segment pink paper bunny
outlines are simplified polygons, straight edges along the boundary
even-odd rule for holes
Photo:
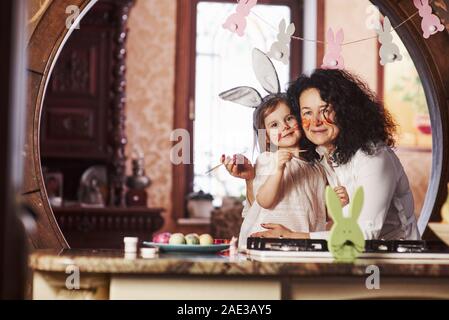
[[[257,4],[257,0],[239,0],[237,5],[236,12],[229,16],[226,21],[223,25],[223,28],[227,29],[238,34],[239,36],[243,36],[247,23],[246,18],[249,14],[251,9]]]
[[[415,7],[419,9],[419,14],[422,18],[421,27],[423,31],[423,37],[426,39],[439,31],[444,31],[445,27],[440,21],[439,17],[433,14],[432,13],[432,9],[429,4],[429,0],[414,0]]]
[[[344,34],[342,29],[339,29],[335,38],[332,28],[329,28],[327,34],[327,39],[328,49],[323,59],[323,63],[320,68],[327,69],[344,69],[344,60],[341,54],[342,48],[341,46],[344,39]]]

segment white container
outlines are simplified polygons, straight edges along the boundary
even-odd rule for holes
[[[124,247],[125,253],[135,253],[137,252],[137,248],[138,238],[136,237],[124,237]]]
[[[211,217],[211,213],[213,209],[213,204],[211,200],[189,200],[187,206],[188,211],[189,213],[189,217],[196,218],[209,218]]]
[[[140,251],[141,257],[145,259],[155,258],[157,256],[158,252],[158,248],[141,248]]]

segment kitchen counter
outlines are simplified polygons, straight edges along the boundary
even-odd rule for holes
[[[123,251],[117,250],[74,250],[70,249],[60,252],[49,250],[40,250],[33,253],[30,257],[30,267],[34,270],[56,272],[64,272],[68,265],[76,265],[81,272],[93,273],[124,274],[156,274],[199,275],[238,275],[255,276],[290,275],[312,276],[317,275],[365,275],[366,266],[377,265],[383,275],[388,275],[431,276],[429,277],[449,276],[449,260],[383,260],[377,259],[373,260],[361,259],[352,264],[346,263],[336,263],[329,259],[294,258],[288,261],[273,259],[262,261],[254,261],[242,254],[231,258],[227,256],[212,254],[195,255],[191,254],[160,254],[154,258],[146,259],[138,257],[126,257]]]
[[[269,259],[262,262],[252,260],[243,255],[236,256],[177,254],[161,254],[153,258],[128,257],[120,250],[66,250],[59,252],[48,250],[38,250],[30,255],[29,264],[33,272],[34,298],[39,299],[69,298],[116,299],[178,299],[272,299],[343,298],[398,297],[426,297],[449,298],[449,260],[395,260],[361,259],[352,264],[346,263],[336,263],[329,259],[296,258],[285,261]],[[371,290],[367,288],[366,281],[373,273],[373,267],[378,271],[380,288]],[[74,280],[77,275],[81,283],[75,291],[66,283]]]

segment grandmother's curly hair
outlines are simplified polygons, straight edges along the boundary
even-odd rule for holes
[[[310,76],[302,75],[295,81],[290,84],[288,91],[289,98],[296,114],[300,114],[299,98],[304,91],[311,88],[317,89],[320,93],[321,99],[332,106],[336,114],[335,123],[341,131],[334,142],[336,148],[333,158],[339,164],[346,164],[354,155],[360,149],[367,154],[373,154],[375,150],[374,146],[378,143],[383,143],[394,148],[395,140],[396,125],[391,115],[368,87],[366,83],[351,73],[342,70],[316,69]],[[307,139],[303,132],[302,148],[314,149],[314,144]]]

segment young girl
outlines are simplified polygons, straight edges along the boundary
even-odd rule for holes
[[[251,170],[248,170],[249,163],[238,164],[235,155],[233,159],[222,156],[222,160],[231,174],[238,176],[239,165],[248,176],[239,176],[247,179],[248,199],[242,214],[244,218],[239,237],[239,249],[245,249],[248,236],[256,232],[261,231],[270,224],[281,224],[288,228],[297,232],[326,231],[326,213],[324,197],[326,182],[325,175],[318,162],[307,162],[300,157],[299,141],[301,137],[301,132],[296,118],[293,113],[286,94],[270,94],[255,111],[254,118],[254,127],[261,152],[256,162],[254,180],[251,176]]]

